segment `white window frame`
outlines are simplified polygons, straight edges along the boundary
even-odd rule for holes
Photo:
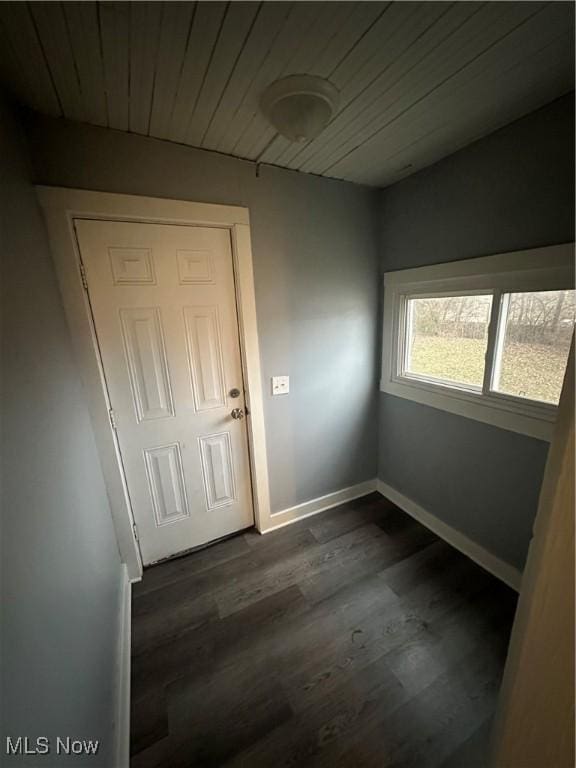
[[[502,310],[502,294],[520,292],[570,289],[574,287],[574,243],[557,245],[386,273],[384,277],[384,299],[381,391],[512,431],[547,441],[551,439],[558,406],[497,392],[492,389],[495,372],[495,350],[503,332],[505,316]],[[456,383],[448,385],[434,378],[405,372],[406,351],[407,299],[487,294],[493,296],[488,332],[485,372],[482,387]]]

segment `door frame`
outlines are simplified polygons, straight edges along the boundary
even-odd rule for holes
[[[267,529],[270,518],[270,503],[263,400],[249,216],[249,208],[46,186],[36,186],[37,195],[45,216],[52,254],[73,345],[87,397],[87,402],[106,485],[121,558],[127,567],[130,581],[141,580],[143,568],[117,436],[110,419],[111,407],[88,293],[86,289],[81,257],[74,226],[74,219],[83,218],[131,222],[226,228],[230,231],[242,364],[248,414],[246,420],[255,526],[260,531]]]

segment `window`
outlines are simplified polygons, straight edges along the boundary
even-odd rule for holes
[[[482,386],[492,295],[473,295],[420,298],[407,298],[407,342],[404,375],[480,390]]]
[[[494,391],[522,398],[558,404],[568,357],[575,316],[575,290],[552,291],[512,293],[503,295],[500,316],[500,330],[496,347],[496,356],[492,386]]]
[[[573,246],[563,245],[390,273],[385,276],[383,365],[381,390],[541,439],[550,439],[567,363],[575,320],[576,294],[574,290]]]

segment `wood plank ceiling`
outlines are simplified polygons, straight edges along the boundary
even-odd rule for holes
[[[574,6],[563,2],[261,2],[0,2],[0,71],[6,86],[25,104],[46,114],[164,139],[256,161],[375,186],[386,186],[573,89]],[[340,91],[340,110],[320,137],[303,145],[293,144],[276,134],[259,110],[259,97],[267,85],[281,76],[305,72],[329,78]]]

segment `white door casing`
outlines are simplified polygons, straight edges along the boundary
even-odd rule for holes
[[[227,228],[75,219],[75,228],[87,279],[89,295],[132,508],[138,529],[143,562],[148,564],[253,525],[248,448],[245,419],[235,420],[230,415],[233,408],[245,409],[230,232]],[[232,389],[241,391],[237,398],[229,396]]]

